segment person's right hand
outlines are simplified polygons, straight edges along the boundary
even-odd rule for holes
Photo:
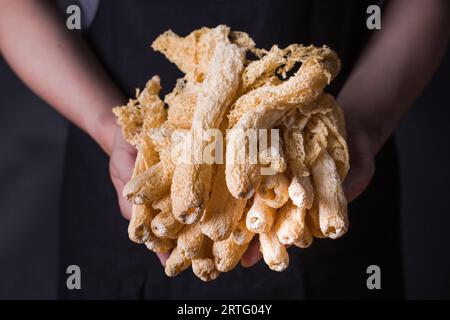
[[[136,149],[125,140],[119,127],[117,127],[110,157],[109,168],[112,181],[117,193],[117,196],[122,216],[127,220],[131,220],[131,203],[121,194],[126,183],[130,180],[134,166],[136,155]],[[158,257],[164,266],[169,254],[157,254]]]

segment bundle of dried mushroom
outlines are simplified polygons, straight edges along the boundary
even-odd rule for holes
[[[138,243],[143,243],[154,252],[171,252],[165,268],[167,275],[174,276],[191,266],[194,273],[203,280],[211,280],[236,266],[254,236],[258,235],[264,260],[271,269],[282,272],[288,266],[289,257],[285,247],[291,245],[305,248],[312,244],[313,237],[339,238],[348,229],[347,204],[341,185],[349,168],[349,163],[343,115],[334,98],[323,91],[339,71],[340,63],[336,54],[327,47],[317,47],[294,44],[282,50],[275,45],[269,51],[255,48],[253,40],[245,33],[233,31],[222,25],[215,28],[201,28],[182,38],[168,30],[152,43],[153,49],[162,53],[185,74],[163,101],[159,98],[160,84],[157,75],[150,79],[143,90],[125,106],[113,108],[125,137],[138,151],[133,176],[123,190],[124,196],[133,203],[129,232],[130,239]],[[257,149],[255,153],[252,135],[257,137]],[[165,111],[164,101],[170,107]]]

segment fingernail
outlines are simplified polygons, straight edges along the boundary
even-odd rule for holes
[[[245,268],[247,268],[251,267],[259,261],[259,258],[255,259],[247,258],[242,258],[241,261],[241,266]]]
[[[251,263],[250,265],[248,261],[241,260],[241,266],[245,268],[247,268],[251,267]]]

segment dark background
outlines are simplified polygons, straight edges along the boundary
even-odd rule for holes
[[[66,121],[27,89],[0,58],[0,259],[0,299],[56,298],[57,243],[60,187],[64,162],[63,158],[67,125]],[[449,193],[450,169],[449,134],[450,102],[449,86],[450,80],[450,53],[447,52],[445,59],[428,87],[403,120],[395,134],[400,158],[400,170],[402,186],[402,233],[407,299],[450,299],[450,253],[448,249],[450,242],[450,197]]]

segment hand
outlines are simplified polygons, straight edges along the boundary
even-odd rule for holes
[[[343,188],[348,201],[348,202],[352,201],[360,195],[368,186],[373,176],[375,169],[374,156],[374,144],[369,135],[360,131],[356,133],[349,131],[347,140],[349,148],[351,167],[349,172],[343,184]],[[259,247],[259,241],[256,236],[250,244],[247,250],[241,260],[241,265],[244,267],[250,267],[257,263],[262,257]]]
[[[350,156],[350,170],[343,184],[343,188],[348,202],[350,202],[357,198],[368,186],[375,172],[374,149],[372,141],[367,134],[360,132],[355,134],[349,134],[347,138]]]
[[[123,138],[120,128],[115,129],[115,136],[112,148],[111,149],[111,154],[109,166],[111,178],[116,191],[120,209],[123,217],[129,221],[131,218],[131,204],[122,194],[123,187],[130,180],[134,166],[136,155],[136,149]],[[164,266],[169,254],[157,254],[158,257],[163,265]]]
[[[134,166],[134,164],[136,157],[136,149],[125,140],[119,127],[117,127],[114,134],[114,138],[109,165],[109,168],[112,181],[117,193],[117,196],[122,216],[128,220],[131,220],[131,203],[122,195],[122,191],[126,183],[130,180]]]

